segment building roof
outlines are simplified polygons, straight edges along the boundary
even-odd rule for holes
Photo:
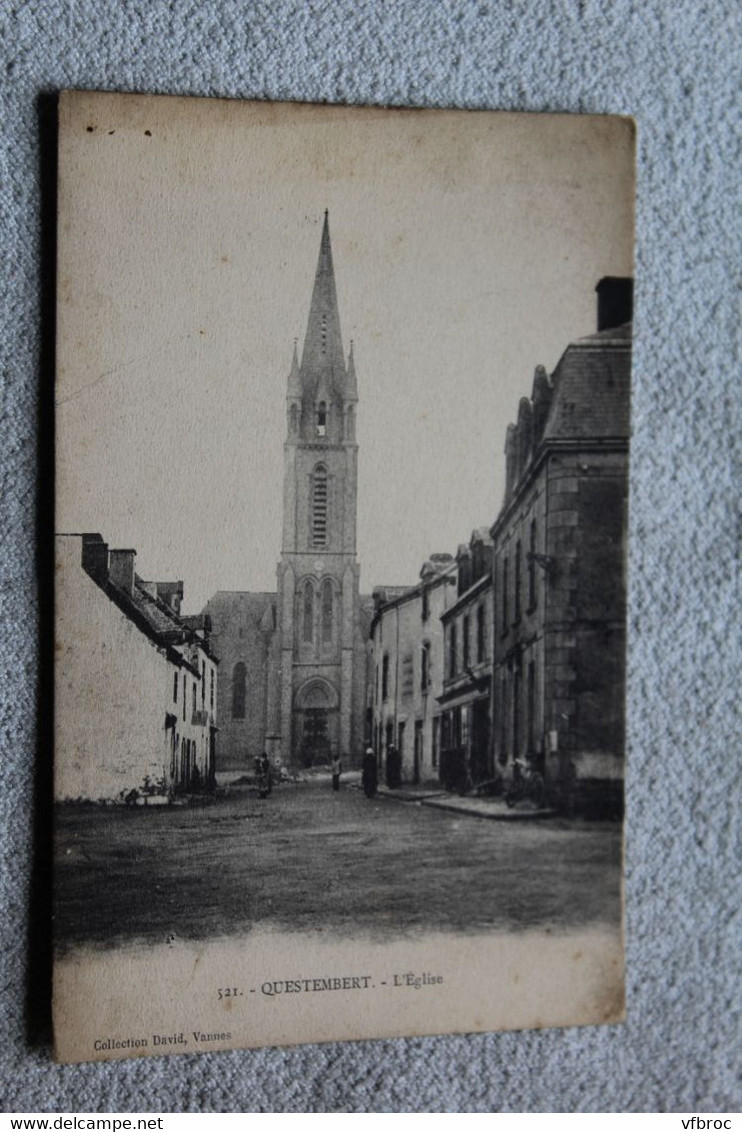
[[[130,594],[122,591],[157,633],[179,636],[186,627],[184,620],[164,601],[148,592],[140,578],[135,576],[134,584]],[[111,580],[110,584],[115,585]]]
[[[111,550],[110,555],[127,555],[131,557],[132,568],[127,585],[115,580],[109,568],[109,548],[100,534],[86,533],[81,535],[82,547],[82,568],[95,583],[132,623],[154,643],[165,650],[168,657],[175,664],[188,667],[197,673],[189,658],[178,651],[175,645],[195,644],[208,655],[210,651],[207,637],[202,639],[195,636],[195,628],[173,610],[171,606],[154,592],[155,586],[139,577],[133,570],[134,551]],[[171,583],[172,591],[182,593],[182,582]]]
[[[553,374],[554,391],[544,429],[543,440],[629,438],[629,394],[631,359],[631,323],[621,327],[608,329],[570,343],[561,358]]]
[[[459,595],[454,603],[441,613],[441,621],[447,621],[469,605],[478,601],[482,593],[489,590],[492,584],[492,573],[488,571],[480,576],[464,591]]]
[[[233,620],[236,613],[262,631],[271,631],[271,610],[277,603],[277,594],[269,592],[229,591],[218,591],[206,604],[202,613],[211,617],[213,634],[218,636]],[[275,617],[272,618],[272,626],[275,627]]]
[[[457,572],[457,564],[451,555],[436,554],[426,561],[421,572],[421,581],[412,586],[376,586],[373,591],[374,611],[369,631],[372,632],[377,622],[385,611],[421,596],[422,593],[442,584],[450,583],[454,584]],[[425,573],[425,566],[429,565],[433,559],[437,567],[430,573]]]

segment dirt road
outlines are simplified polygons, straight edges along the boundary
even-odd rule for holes
[[[550,821],[512,824],[486,821],[381,798],[368,801],[359,790],[346,787],[333,794],[327,777],[308,782],[281,784],[266,801],[238,787],[212,805],[183,808],[128,809],[64,806],[57,813],[57,870],[56,933],[60,950],[73,943],[160,942],[171,936],[196,939],[248,931],[258,923],[354,936],[403,935],[429,929],[480,931],[484,928],[514,929],[539,926],[556,930],[593,923],[617,923],[620,909],[620,826],[611,824]]]

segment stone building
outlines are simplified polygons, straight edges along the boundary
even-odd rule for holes
[[[441,713],[438,701],[443,689],[444,657],[442,615],[456,598],[456,563],[450,554],[434,554],[421,568],[419,584],[413,587],[378,587],[374,592],[375,610],[370,630],[372,646],[371,671],[371,734],[378,765],[383,776],[389,747],[394,744],[401,755],[403,783],[437,782],[440,768]]]
[[[626,539],[631,348],[631,280],[608,278],[598,283],[598,333],[570,343],[550,377],[541,366],[536,369],[530,398],[521,399],[516,424],[508,426],[506,445],[506,490],[502,508],[490,531],[493,543],[494,657],[492,687],[495,766],[507,775],[514,757],[530,759],[544,776],[550,798],[611,806],[620,805],[624,750]]]
[[[358,394],[352,344],[346,361],[342,340],[328,219],[326,212],[301,361],[296,346],[287,384],[282,543],[275,594],[219,591],[206,606],[223,669],[220,715],[225,727],[220,746],[220,766],[238,766],[262,750],[297,767],[329,762],[333,753],[359,758],[364,746],[366,710],[366,651],[372,602],[358,593],[360,568],[356,558],[357,450],[355,429]]]
[[[205,616],[182,617],[183,582],[146,582],[135,573],[135,550],[109,549],[99,534],[56,536],[57,660],[55,667],[55,722],[58,757],[55,764],[55,795],[58,800],[72,799],[153,804],[167,802],[176,794],[210,789],[214,784],[218,696],[217,661],[211,648],[209,620]]]
[[[270,678],[276,679],[276,622],[277,594],[219,591],[208,602],[205,611],[211,621],[212,637],[220,662],[218,768],[222,770],[233,769],[252,769],[252,758],[267,748],[268,722],[268,692]]]
[[[457,598],[442,614],[445,659],[442,690],[438,697],[441,710],[441,752],[440,781],[450,789],[467,789],[494,777],[491,744],[491,698],[493,635],[492,540],[486,527],[473,532],[469,543],[459,546],[457,554]]]

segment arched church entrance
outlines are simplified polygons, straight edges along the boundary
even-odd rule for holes
[[[306,767],[328,765],[338,750],[339,699],[335,688],[330,682],[322,678],[314,677],[306,681],[296,692],[294,705],[293,748],[294,759]]]

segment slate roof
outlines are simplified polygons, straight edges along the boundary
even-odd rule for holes
[[[141,580],[137,576],[131,592],[124,595],[158,634],[178,636],[182,634],[185,628],[184,622],[164,601],[149,594],[141,585]],[[110,579],[108,584],[115,585]]]
[[[218,635],[226,630],[228,626],[232,625],[235,614],[239,614],[247,620],[253,622],[256,628],[260,628],[271,606],[277,604],[277,594],[268,592],[232,591],[218,591],[206,604],[202,613],[211,617],[213,634]]]
[[[629,438],[630,373],[631,367],[631,323],[621,327],[609,329],[572,342],[564,352],[552,376],[554,391],[543,434],[543,440]]]

